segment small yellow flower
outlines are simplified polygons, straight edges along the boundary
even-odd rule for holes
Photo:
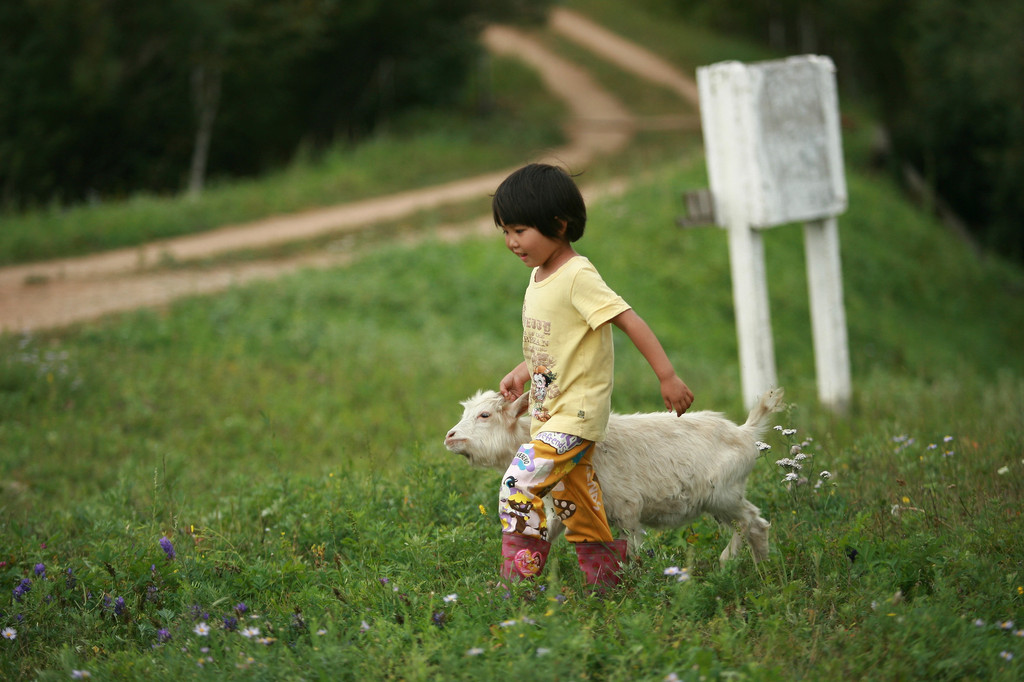
[[[909,504],[910,502],[910,501],[909,497],[905,496],[902,497],[902,502],[905,504]]]
[[[1019,595],[1024,595],[1024,586],[1018,586],[1017,590]]]
[[[482,504],[480,505],[479,506],[479,510],[481,514],[482,515],[486,515],[487,513],[485,508]]]

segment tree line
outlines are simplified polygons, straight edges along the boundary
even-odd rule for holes
[[[924,188],[924,194],[948,209],[945,214],[969,232],[978,244],[1024,261],[1024,38],[1024,3],[1014,0],[709,0],[646,0],[651,7],[668,7],[689,20],[760,41],[785,54],[816,53],[831,56],[837,67],[840,90],[872,101],[886,134],[888,163],[904,182]]]
[[[552,0],[164,0],[5,0],[0,3],[0,209],[13,210],[45,202],[77,202],[90,197],[124,196],[138,190],[199,192],[206,177],[254,174],[287,162],[300,147],[316,149],[339,140],[360,138],[385,119],[415,106],[450,104],[460,93],[479,53],[478,33],[488,21],[540,21]],[[644,0],[651,8],[672,11],[691,21],[767,43],[782,53],[827,53],[838,66],[840,90],[872,100],[887,134],[889,164],[948,206],[983,245],[1024,260],[1024,39],[1024,3],[1007,0]]]
[[[206,175],[251,175],[288,161],[300,146],[312,148],[365,135],[384,118],[415,106],[448,104],[459,94],[479,54],[478,34],[486,22],[541,19],[550,0],[163,0],[4,0],[0,5],[0,204],[9,211],[45,202],[78,202],[93,196],[121,196],[143,189],[153,191],[201,190]]]

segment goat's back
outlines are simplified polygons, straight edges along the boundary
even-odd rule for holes
[[[637,524],[631,516],[636,513],[647,526],[674,526],[698,514],[701,510],[712,511],[718,506],[717,497],[723,495],[732,498],[741,494],[758,454],[755,439],[746,428],[740,427],[717,412],[701,411],[677,416],[669,412],[610,416],[607,440],[597,444],[592,462],[598,472],[609,515],[614,524],[631,528]]]

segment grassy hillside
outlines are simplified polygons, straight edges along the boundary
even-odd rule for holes
[[[649,535],[622,588],[601,600],[586,594],[569,548],[558,547],[539,585],[507,587],[496,580],[495,473],[472,470],[440,445],[467,394],[492,385],[518,360],[519,310],[526,272],[495,237],[456,244],[386,245],[347,268],[312,272],[46,334],[0,336],[0,584],[9,596],[1,605],[0,676],[65,679],[76,669],[111,679],[491,679],[526,665],[539,679],[780,679],[1017,679],[1024,650],[1024,520],[1024,362],[1015,333],[1024,324],[1023,273],[992,258],[976,257],[939,225],[907,203],[885,179],[853,164],[849,169],[850,210],[840,220],[855,395],[849,416],[835,417],[816,403],[801,232],[794,225],[766,235],[772,314],[780,378],[792,407],[778,419],[797,434],[770,433],[772,451],[754,468],[748,495],[772,523],[772,557],[758,566],[746,554],[722,570],[716,560],[728,537],[709,520]],[[742,419],[725,233],[717,229],[679,230],[680,190],[707,184],[695,143],[680,136],[660,150],[643,144],[617,166],[635,181],[623,196],[592,203],[589,230],[578,246],[654,328],[702,407]],[[660,409],[655,378],[626,338],[618,336],[615,406],[619,411]],[[573,3],[617,13],[616,28],[663,34],[673,28],[623,2]],[[810,456],[806,484],[787,488],[777,461],[796,443]],[[855,153],[868,122],[852,114],[846,140]],[[595,164],[593,177],[612,175],[616,163]],[[689,581],[665,573],[673,567],[688,567]],[[176,548],[172,559],[158,542],[163,536]]]

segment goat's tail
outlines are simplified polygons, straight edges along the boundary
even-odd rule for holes
[[[759,397],[757,402],[750,412],[743,428],[750,431],[754,438],[760,437],[766,429],[771,414],[781,411],[783,408],[784,388],[777,387],[767,391]]]

